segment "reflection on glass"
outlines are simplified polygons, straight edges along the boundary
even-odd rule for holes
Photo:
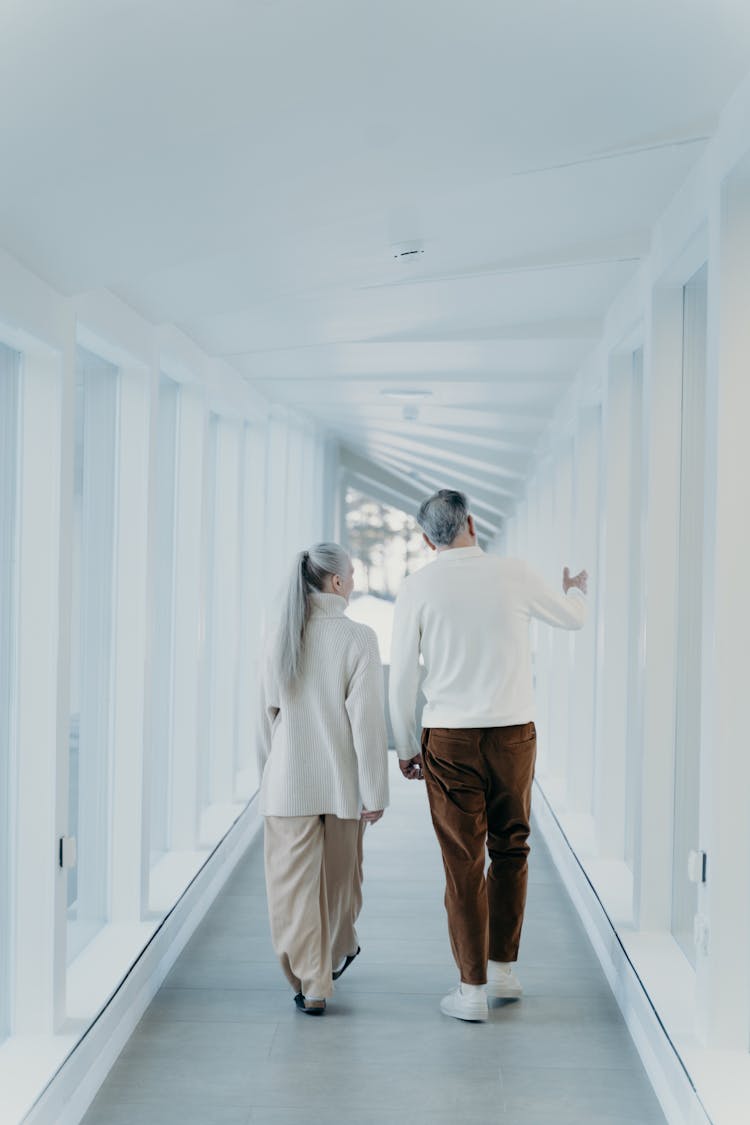
[[[15,672],[16,604],[16,524],[18,393],[19,355],[0,344],[0,1040],[7,1036],[10,1026],[10,945],[12,928],[11,911],[11,825],[13,821],[11,802],[11,767]]]
[[[110,714],[111,706],[113,563],[117,390],[117,369],[89,352],[78,349],[76,385],[71,642],[71,705],[69,751],[69,794],[68,833],[77,839],[78,863],[68,874],[68,960],[74,959],[106,921],[108,904]]]

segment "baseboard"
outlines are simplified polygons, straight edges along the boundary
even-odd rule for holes
[[[570,844],[541,788],[537,782],[534,800],[534,822],[545,842],[565,887],[580,917],[624,1018],[669,1125],[712,1125],[683,1064],[663,1026],[644,986],[625,950],[609,917]]]
[[[243,854],[261,828],[262,821],[257,808],[257,800],[249,804],[226,835],[217,845],[203,866],[160,926],[106,1006],[65,1061],[24,1120],[25,1125],[78,1125],[124,1046],[179,955],[207,912]]]

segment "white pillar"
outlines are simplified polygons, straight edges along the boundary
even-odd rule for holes
[[[541,553],[539,549],[539,522],[538,513],[539,485],[538,476],[534,475],[527,485],[525,506],[526,514],[526,523],[527,543],[526,558],[535,569],[539,570],[541,565]]]
[[[631,469],[633,410],[632,355],[612,356],[603,407],[602,490],[600,513],[603,536],[598,578],[602,612],[597,659],[598,705],[595,738],[597,753],[596,789],[593,797],[599,855],[609,858],[623,859],[625,847],[625,829],[628,710],[628,663],[630,630],[631,498]]]
[[[571,685],[571,705],[567,783],[567,806],[572,810],[588,815],[593,813],[594,772],[595,684],[596,652],[597,642],[598,534],[601,420],[601,407],[597,405],[583,408],[580,413],[574,443],[574,499],[571,567],[574,574],[584,567],[589,573],[589,610],[585,628],[574,635],[574,662]]]
[[[295,425],[288,428],[287,459],[287,481],[285,503],[285,533],[286,553],[289,557],[309,546],[308,528],[306,524],[305,500],[307,495],[307,483],[305,479],[307,433],[302,427]]]
[[[291,559],[288,547],[289,536],[287,507],[288,425],[286,415],[276,409],[268,420],[266,476],[267,486],[266,530],[268,547],[268,574],[272,588],[267,591],[272,598],[278,592],[291,564]]]
[[[236,726],[236,704],[239,648],[240,554],[239,526],[240,508],[239,483],[240,459],[240,426],[237,422],[220,420],[217,427],[216,478],[214,523],[211,659],[213,686],[211,697],[209,728],[210,778],[208,797],[210,803],[230,803],[233,798]]]
[[[113,922],[139,921],[143,910],[144,870],[148,865],[148,833],[143,824],[145,705],[148,640],[148,557],[149,474],[152,454],[151,420],[155,413],[158,382],[152,370],[146,368],[120,369],[118,462],[116,480],[116,540],[114,548],[114,576],[112,729],[111,878],[110,917]]]
[[[750,296],[750,175],[737,173],[724,187],[710,215],[707,435],[704,582],[703,679],[701,794],[701,846],[708,852],[708,880],[699,897],[699,909],[709,921],[708,956],[697,957],[699,1018],[703,1035],[711,1047],[747,1052],[750,1022],[750,818],[747,811],[750,788],[750,756],[747,752],[747,640],[750,635],[750,601],[747,595],[747,569],[750,556],[750,522],[747,517],[749,465],[747,423],[750,414],[750,382],[747,375],[747,358],[750,353],[750,324],[747,313]]]
[[[682,372],[682,288],[654,289],[647,317],[644,350],[643,418],[644,464],[642,503],[644,510],[644,591],[645,633],[643,692],[643,747],[640,822],[636,831],[634,871],[634,904],[638,929],[669,931],[671,916],[671,874],[674,768],[675,682],[680,466],[680,423]]]
[[[567,776],[568,740],[570,721],[570,686],[572,633],[556,629],[552,633],[550,643],[550,660],[553,671],[549,697],[549,712],[548,745],[545,759],[550,775],[561,782]],[[570,553],[572,509],[572,441],[566,438],[553,452],[553,465],[554,517],[552,535],[558,580],[561,580],[562,566],[572,562]]]
[[[246,800],[256,791],[258,782],[254,743],[257,714],[259,660],[261,649],[262,611],[266,553],[265,504],[266,438],[265,426],[246,426],[243,454],[242,567],[241,581],[242,595],[240,619],[240,669],[238,693],[237,754],[238,785],[237,797]]]
[[[206,410],[202,393],[186,385],[181,389],[178,419],[176,486],[175,575],[174,617],[174,710],[173,733],[174,762],[171,801],[172,847],[179,850],[190,850],[196,846],[198,806],[198,713],[201,624],[202,495],[206,430]]]
[[[19,459],[20,484],[17,736],[18,754],[16,820],[17,827],[14,956],[14,1032],[19,1035],[51,1033],[65,1015],[65,910],[67,873],[57,865],[58,839],[66,830],[67,796],[66,764],[58,794],[58,760],[67,763],[68,716],[62,721],[58,677],[62,583],[69,578],[69,568],[61,567],[60,540],[63,393],[59,359],[43,352],[26,351],[23,364]],[[65,459],[65,482],[72,484],[72,438]],[[72,382],[72,357],[66,353],[65,379]],[[72,392],[68,386],[66,418],[71,422]]]
[[[538,759],[541,773],[548,773],[552,762],[550,732],[551,692],[556,672],[552,664],[553,629],[540,623],[536,628],[535,661],[535,711],[538,736]],[[559,581],[559,574],[556,564],[556,546],[552,541],[554,518],[554,484],[552,463],[549,457],[538,469],[537,549],[538,555],[535,565],[544,578],[556,586]]]

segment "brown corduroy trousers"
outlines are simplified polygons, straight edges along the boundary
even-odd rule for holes
[[[536,731],[533,723],[507,727],[458,729],[431,728],[422,731],[423,768],[434,828],[440,844],[446,875],[445,901],[451,946],[463,983],[479,985],[487,982],[487,959],[508,963],[517,960],[527,893],[531,795],[536,753]],[[485,846],[491,857],[485,878]]]

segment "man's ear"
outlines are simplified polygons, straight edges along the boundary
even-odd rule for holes
[[[436,550],[436,547],[424,532],[422,536],[424,541],[429,548],[434,551]]]
[[[471,537],[476,537],[476,531],[473,517],[470,513],[467,517],[468,531]]]

